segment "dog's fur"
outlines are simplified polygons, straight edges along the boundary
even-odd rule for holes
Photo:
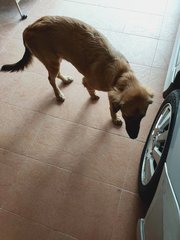
[[[55,80],[57,76],[65,83],[71,83],[72,79],[61,75],[59,71],[61,59],[64,59],[72,63],[83,76],[83,84],[87,89],[92,99],[96,100],[96,99],[100,98],[96,95],[95,90],[103,91],[107,91],[109,96],[110,108],[112,119],[115,124],[121,125],[122,121],[116,115],[117,111],[121,110],[124,119],[126,123],[126,130],[131,138],[136,138],[138,134],[141,120],[145,115],[149,104],[152,103],[152,95],[143,87],[139,83],[130,67],[129,63],[124,56],[113,48],[104,36],[92,27],[85,23],[79,20],[67,17],[54,16],[46,16],[41,18],[26,28],[23,34],[23,39],[25,47],[25,52],[23,58],[17,63],[9,65],[4,65],[1,69],[1,71],[9,71],[11,72],[23,70],[31,63],[33,55],[37,57],[45,66],[49,74],[49,80],[54,90],[57,100],[64,101],[64,95],[56,85]]]

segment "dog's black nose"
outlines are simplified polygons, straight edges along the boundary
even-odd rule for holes
[[[127,131],[128,134],[131,139],[136,139],[138,136],[139,131],[137,132],[131,132]],[[127,130],[127,129],[126,128],[126,130]]]
[[[140,121],[142,120],[136,120],[132,119],[134,120],[125,119],[126,129],[126,130],[128,134],[131,139],[135,139],[139,136],[138,135],[140,128]]]

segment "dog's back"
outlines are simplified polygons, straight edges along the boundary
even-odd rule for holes
[[[102,63],[102,61],[111,61],[114,57],[114,49],[102,34],[87,24],[79,20],[67,17],[53,16],[47,16],[38,20],[34,23],[25,29],[23,36],[25,44],[33,53],[36,57],[41,58],[45,60],[49,58],[53,54],[70,62],[84,75],[86,75],[86,72],[90,69],[91,65],[98,61]]]

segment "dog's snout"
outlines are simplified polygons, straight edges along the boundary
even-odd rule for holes
[[[139,129],[140,128],[132,129],[128,129],[126,126],[126,130],[128,134],[131,139],[136,139],[138,137]]]
[[[126,119],[124,118],[126,126],[126,130],[128,134],[131,139],[136,139],[138,136],[140,128],[140,125],[141,119],[134,119],[136,118]]]

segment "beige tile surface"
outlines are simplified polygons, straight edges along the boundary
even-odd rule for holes
[[[18,80],[20,76],[20,74],[15,74],[15,75],[10,74],[6,74],[2,72],[0,72],[1,85],[0,90],[0,101],[5,102],[7,102],[7,104],[14,93],[18,82]]]
[[[136,238],[137,219],[143,217],[144,215],[144,209],[142,208],[142,204],[138,196],[138,195],[128,192],[124,191],[121,193],[121,197],[119,203],[118,212],[116,220],[112,234],[112,236],[111,240],[119,240],[120,235],[121,239],[128,240],[136,240]],[[131,215],[130,213],[132,210],[133,214]]]
[[[0,119],[1,128],[0,129],[0,147],[3,148],[23,154],[29,147],[32,143],[42,122],[43,119],[41,115],[35,112],[30,112],[24,109],[21,109],[13,105],[5,104],[7,103],[0,102],[0,115],[2,116]]]
[[[115,218],[120,192],[118,188],[98,182],[89,179],[42,163],[37,161],[28,159],[22,166],[15,183],[5,196],[1,207],[28,219],[50,227],[55,230],[67,233],[80,239],[109,239],[113,225],[113,219]]]
[[[57,83],[65,94],[66,100],[62,105],[57,103],[51,86],[48,81],[48,74],[44,66],[35,58],[31,66],[22,73],[0,73],[0,236],[0,240],[22,240],[26,239],[45,240],[136,240],[136,227],[138,218],[143,217],[145,212],[143,205],[139,199],[137,186],[138,168],[141,154],[149,129],[162,101],[162,91],[174,40],[179,21],[180,11],[179,0],[161,0],[157,1],[131,0],[124,1],[108,0],[24,0],[19,2],[23,12],[29,16],[25,21],[20,21],[20,16],[13,2],[1,0],[0,9],[0,65],[17,62],[22,56],[24,52],[22,37],[23,30],[36,19],[44,15],[65,15],[78,18],[92,25],[102,32],[116,48],[126,56],[139,80],[144,85],[154,92],[154,102],[149,108],[146,116],[142,121],[139,136],[135,141],[128,138],[124,125],[120,128],[113,127],[110,117],[107,93],[97,92],[100,97],[99,101],[92,103],[86,90],[82,85],[82,75],[71,65],[64,61],[61,65],[61,74],[73,76],[74,80],[72,84],[65,86],[57,79]]]
[[[166,70],[169,64],[170,58],[172,51],[174,41],[173,43],[173,41],[159,40],[158,43],[156,52],[152,66],[162,68]]]
[[[131,63],[140,65],[151,66],[155,55],[158,41],[156,39],[145,37],[134,35],[128,34],[124,34],[119,42],[115,47],[124,54]],[[137,48],[137,46],[142,46],[139,48]]]
[[[97,130],[69,122],[65,122],[59,119],[47,117],[38,133],[33,145],[28,150],[26,154],[41,161],[66,169],[79,174],[85,176],[120,187],[122,187],[127,168],[127,164],[129,159],[129,155],[132,145],[130,140],[124,137],[108,133],[104,131]],[[126,151],[128,147],[129,152]],[[46,138],[47,134],[49,138]]]
[[[130,157],[128,163],[128,168],[126,174],[124,183],[123,188],[124,189],[130,192],[137,193],[138,193],[138,174],[139,166],[141,155],[144,145],[144,143],[140,142],[137,141],[133,146],[133,149],[131,150]]]
[[[118,1],[114,0],[109,1],[107,0],[85,0],[80,0],[77,2],[87,3],[100,6],[107,7],[117,8],[129,10],[141,12],[145,12],[159,14],[159,15],[164,13],[166,5],[166,0],[161,0],[157,2],[158,1],[153,0],[150,2],[145,2],[142,0],[135,0],[137,1],[129,0],[125,1],[121,0]]]
[[[130,12],[127,18],[124,30],[125,33],[136,35],[149,37],[153,38],[157,38],[159,37],[162,24],[163,20],[163,16],[159,15],[135,12]]]
[[[160,34],[160,39],[173,41],[175,38],[177,30],[180,17],[179,16],[175,17],[167,15],[164,18],[163,23]]]
[[[23,239],[32,240],[40,240],[38,239],[49,240],[75,240],[77,239],[72,237],[56,231],[54,231],[42,225],[35,223],[17,215],[5,210],[1,209],[0,210],[0,225],[1,239],[8,240],[13,240],[11,239],[18,240],[25,240]]]

